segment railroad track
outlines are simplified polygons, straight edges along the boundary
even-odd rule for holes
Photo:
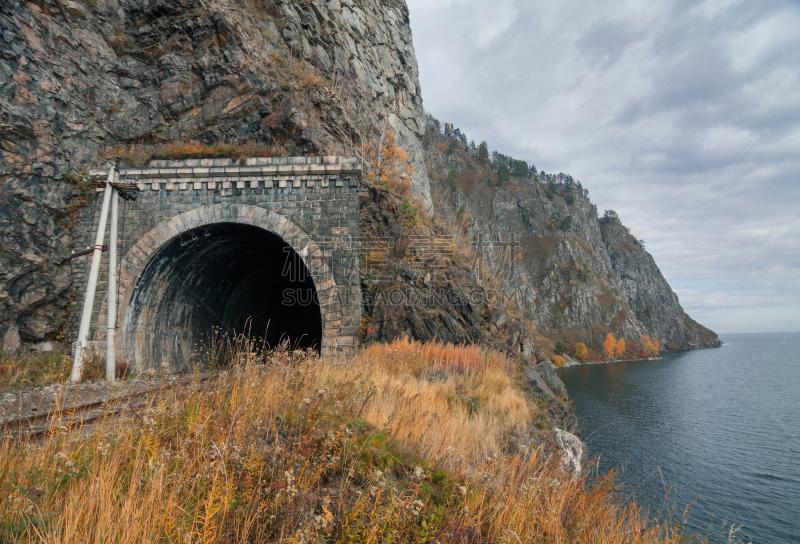
[[[190,390],[193,384],[205,382],[211,377],[206,375],[172,376],[145,380],[139,379],[111,384],[107,382],[96,382],[80,384],[57,384],[32,390],[6,394],[0,398],[0,430],[3,438],[23,439],[30,438],[40,438],[51,432],[80,428],[108,418],[115,418],[127,413],[136,413],[146,408],[156,395],[168,392],[182,396]]]

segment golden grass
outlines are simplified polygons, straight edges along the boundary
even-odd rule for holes
[[[269,157],[279,155],[279,151],[261,142],[231,143],[220,142],[212,144],[206,144],[195,141],[185,141],[183,142],[169,142],[154,146],[148,145],[136,145],[111,147],[104,149],[101,155],[105,157],[112,156],[119,156],[126,165],[135,167],[144,166],[152,159],[177,160],[208,158],[230,158],[234,160],[256,157]]]
[[[65,380],[69,377],[72,366],[72,357],[66,354],[65,350],[60,348],[50,352],[31,352],[26,355],[14,354],[0,354],[0,392],[4,392],[49,384]],[[87,358],[83,379],[96,379],[105,376],[105,362],[93,356],[93,358]]]
[[[197,384],[186,399],[166,390],[152,396],[146,411],[125,421],[108,420],[88,429],[53,428],[44,440],[28,443],[5,438],[0,443],[0,541],[5,542],[453,542],[675,542],[671,528],[650,523],[636,505],[623,505],[614,498],[613,477],[572,479],[547,447],[508,449],[511,442],[525,443],[534,409],[514,385],[514,369],[503,355],[479,348],[399,341],[370,347],[351,358],[324,358],[284,353],[264,359],[245,349],[237,363],[203,386]]]

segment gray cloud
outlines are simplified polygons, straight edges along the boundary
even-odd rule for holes
[[[800,325],[800,133],[800,9],[795,2],[687,1],[663,3],[583,0],[566,4],[505,0],[490,3],[471,0],[408,1],[426,109],[444,121],[452,122],[477,142],[485,139],[491,148],[529,160],[547,171],[568,172],[583,182],[600,209],[614,208],[637,236],[643,238],[665,274],[698,321],[721,331],[792,330]]]

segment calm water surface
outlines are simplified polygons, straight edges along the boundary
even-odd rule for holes
[[[624,469],[623,482],[632,486],[638,501],[647,504],[656,515],[666,502],[659,467],[667,486],[674,488],[679,516],[683,506],[699,495],[691,508],[690,529],[716,536],[723,520],[743,527],[739,535],[746,534],[753,543],[800,543],[800,334],[722,334],[723,348],[666,353],[661,360],[581,366],[560,370],[582,425],[583,436],[593,456],[600,456],[600,470]]]

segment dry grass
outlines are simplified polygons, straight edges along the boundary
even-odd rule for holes
[[[49,384],[66,380],[70,375],[72,364],[72,357],[66,354],[65,350],[60,347],[50,352],[32,352],[26,355],[12,354],[0,354],[0,392],[4,392]],[[96,357],[87,360],[83,377],[87,379],[103,378],[105,374],[105,362]]]
[[[212,158],[230,158],[234,160],[255,157],[269,157],[279,155],[278,151],[274,148],[258,142],[249,142],[241,144],[233,143],[222,143],[206,144],[194,141],[186,142],[170,142],[154,146],[142,145],[135,145],[114,147],[103,149],[102,157],[113,156],[120,156],[123,163],[129,166],[145,166],[152,159],[180,160],[187,159]]]
[[[614,497],[613,477],[571,479],[546,448],[508,448],[512,438],[524,442],[533,410],[513,383],[513,369],[503,355],[481,349],[400,341],[368,348],[353,358],[327,359],[285,353],[263,359],[244,349],[235,364],[203,388],[198,385],[188,399],[175,399],[167,391],[153,396],[147,411],[131,421],[110,420],[89,430],[54,428],[45,440],[29,444],[5,438],[0,444],[0,541],[9,542],[492,542],[676,542],[671,528],[651,524],[635,505],[621,505]]]

